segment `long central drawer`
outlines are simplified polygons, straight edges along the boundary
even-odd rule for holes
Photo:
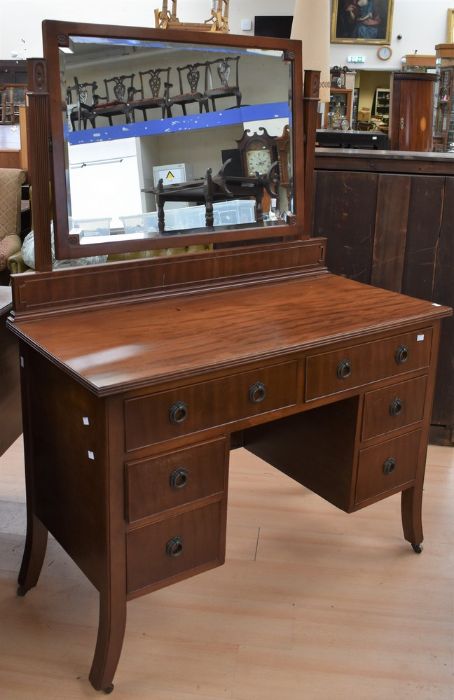
[[[190,386],[173,389],[168,391],[125,400],[125,430],[126,450],[129,451],[195,432],[297,404],[297,362],[288,362]]]

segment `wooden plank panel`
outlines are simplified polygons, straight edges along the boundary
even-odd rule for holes
[[[411,189],[408,220],[404,271],[402,285],[402,292],[414,296],[428,300],[432,300],[438,242],[441,223],[445,181],[444,177],[424,176],[413,176],[411,180]]]
[[[411,186],[411,177],[407,176],[385,175],[380,175],[378,183],[377,203],[371,284],[397,292],[401,292],[405,254],[406,236]]]
[[[319,236],[321,231],[328,238],[327,257],[327,266],[331,271],[361,282],[370,283],[372,250],[375,226],[375,216],[378,176],[371,173],[359,173],[323,171],[316,173],[316,186],[314,214],[314,235]]]
[[[435,270],[435,277],[433,298],[435,302],[454,306],[454,182],[454,178],[447,178],[445,192],[443,216],[438,245],[438,252]],[[435,399],[432,420],[433,424],[449,426],[448,434],[452,434],[454,424],[454,320],[450,318],[443,321]]]

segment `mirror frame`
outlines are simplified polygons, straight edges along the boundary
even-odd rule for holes
[[[52,167],[51,181],[54,206],[53,213],[56,259],[68,259],[90,256],[142,251],[157,249],[242,241],[254,242],[270,238],[303,238],[304,214],[304,163],[302,46],[300,41],[262,37],[186,31],[154,29],[124,26],[91,24],[45,20],[43,24],[44,57],[46,61],[49,96],[51,153]],[[210,229],[203,233],[174,234],[161,238],[115,241],[114,235],[112,242],[80,244],[78,236],[69,235],[63,123],[61,108],[60,55],[59,47],[68,46],[68,38],[71,34],[77,36],[152,41],[164,41],[184,44],[207,45],[282,51],[291,64],[292,111],[291,115],[293,172],[294,211],[288,222],[269,226],[258,224],[250,228],[232,229]]]

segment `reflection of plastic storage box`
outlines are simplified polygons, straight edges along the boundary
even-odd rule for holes
[[[170,230],[194,228],[205,227],[205,205],[199,205],[197,206],[193,206],[170,209],[165,209],[165,229]]]
[[[105,236],[110,234],[110,228],[111,218],[105,217],[104,218],[84,219],[72,219],[72,228],[75,229],[75,232],[79,232],[80,237],[87,236],[91,237],[94,236]]]
[[[243,224],[255,222],[255,200],[245,200],[233,200],[214,203],[213,207],[214,213],[214,226],[226,225]]]
[[[120,217],[124,227],[125,233],[151,233],[156,232],[157,236],[158,234],[157,212],[150,212],[146,213]]]

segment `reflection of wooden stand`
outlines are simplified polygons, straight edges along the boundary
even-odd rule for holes
[[[216,0],[212,4],[211,14],[209,19],[202,23],[180,22],[177,16],[177,0],[172,0],[172,11],[168,11],[168,0],[163,0],[162,6],[162,10],[155,9],[155,27],[163,29],[177,29],[199,31],[206,31],[226,33],[229,31],[228,21],[229,9],[229,0]]]
[[[179,202],[192,202],[196,204],[204,204],[206,209],[206,226],[212,227],[214,223],[213,203],[238,199],[248,199],[255,198],[256,204],[256,222],[260,224],[263,220],[262,198],[265,192],[274,197],[278,196],[271,188],[271,182],[270,173],[266,176],[257,175],[253,177],[229,176],[224,175],[224,168],[230,163],[228,159],[218,174],[213,177],[211,167],[207,170],[205,178],[174,185],[164,186],[161,178],[157,188],[148,188],[141,191],[154,194],[156,198],[158,217],[158,228],[161,233],[165,231],[165,221],[164,206],[166,201]]]

